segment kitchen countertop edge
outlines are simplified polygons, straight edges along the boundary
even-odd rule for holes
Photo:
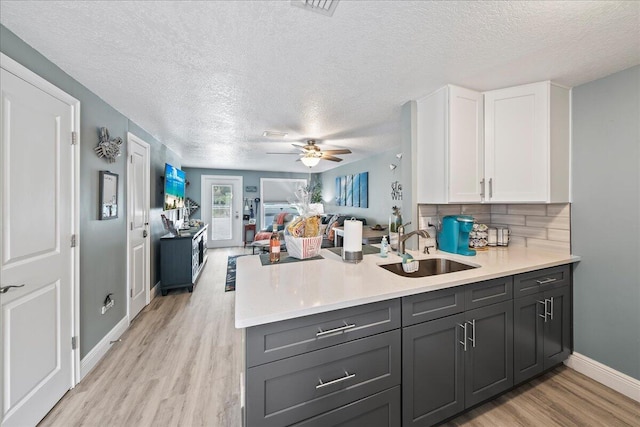
[[[419,255],[415,252],[409,251],[417,259],[446,258],[480,267],[468,270],[423,278],[405,278],[384,270],[376,265],[400,262],[401,258],[391,253],[387,259],[375,255],[366,255],[360,264],[343,263],[340,256],[325,249],[320,253],[325,259],[269,266],[262,266],[257,256],[245,256],[238,258],[235,297],[235,327],[239,329],[331,311],[463,285],[581,261],[579,256],[524,248],[511,247],[490,250],[472,257],[468,257],[437,251],[431,255]]]

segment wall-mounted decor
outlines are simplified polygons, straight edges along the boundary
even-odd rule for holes
[[[108,171],[99,171],[99,220],[106,220],[118,218],[118,175]]]
[[[245,186],[245,192],[252,193],[258,192],[257,191],[257,186]]]
[[[185,198],[184,210],[184,214],[187,219],[189,217],[199,209],[199,204],[193,200],[189,198]]]
[[[359,174],[348,175],[340,177],[336,177],[336,184],[335,188],[336,192],[336,204],[339,206],[351,206],[355,207],[368,208],[368,172],[364,172]]]
[[[109,163],[114,163],[117,157],[121,155],[121,147],[123,143],[122,138],[118,137],[111,139],[107,128],[102,126],[99,130],[99,141],[98,146],[94,149],[99,158],[105,157]]]
[[[399,181],[395,181],[391,183],[391,187],[392,189],[391,194],[392,200],[402,200],[402,185]]]

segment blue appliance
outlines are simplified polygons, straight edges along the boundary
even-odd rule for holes
[[[476,255],[476,251],[469,248],[469,233],[473,227],[474,220],[472,216],[464,215],[457,215],[455,216],[446,216],[443,218],[441,231],[438,233],[439,249],[448,252],[468,256],[472,256]]]

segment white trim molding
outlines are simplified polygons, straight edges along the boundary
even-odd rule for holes
[[[99,343],[91,350],[87,354],[81,361],[80,373],[81,375],[81,380],[102,360],[110,348],[110,341],[114,341],[120,338],[120,337],[127,329],[129,325],[128,317],[124,316],[121,321],[117,323],[115,327],[105,335]]]
[[[579,353],[574,353],[564,362],[565,365],[614,390],[636,401],[640,402],[640,381],[592,359]]]
[[[153,300],[160,292],[160,281],[158,281],[151,289],[150,295],[150,299]]]

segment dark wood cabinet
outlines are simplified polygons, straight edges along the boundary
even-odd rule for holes
[[[307,425],[312,426],[345,425],[400,426],[401,342],[400,299],[385,301],[256,326],[246,329],[246,426],[260,426]],[[395,388],[392,394],[383,393]]]
[[[429,426],[437,424],[512,388],[514,384],[524,381],[564,361],[571,351],[571,277],[568,265],[495,279],[253,327],[247,330],[246,341],[246,405],[247,425],[362,426]]]
[[[403,399],[403,426],[422,426],[431,425],[448,418],[464,410],[464,391],[465,385],[464,368],[464,359],[465,353],[463,347],[465,317],[463,313],[403,328],[403,375],[402,379]]]
[[[174,236],[170,234],[163,236],[160,241],[161,271],[161,292],[164,297],[170,289],[186,287],[191,292],[207,260],[207,224],[189,235],[184,235]]]
[[[510,388],[513,384],[513,317],[512,300],[503,302],[465,312],[465,319],[467,327],[467,348],[465,354],[465,407],[469,407],[488,399]]]
[[[570,274],[568,265],[515,276],[515,282],[526,284],[526,296],[514,299],[514,380],[516,384],[525,381],[562,362],[568,357],[571,351],[571,299]]]
[[[459,314],[403,328],[403,426],[429,426],[451,417],[467,408],[509,389],[513,384],[512,302],[508,300],[468,311]]]

